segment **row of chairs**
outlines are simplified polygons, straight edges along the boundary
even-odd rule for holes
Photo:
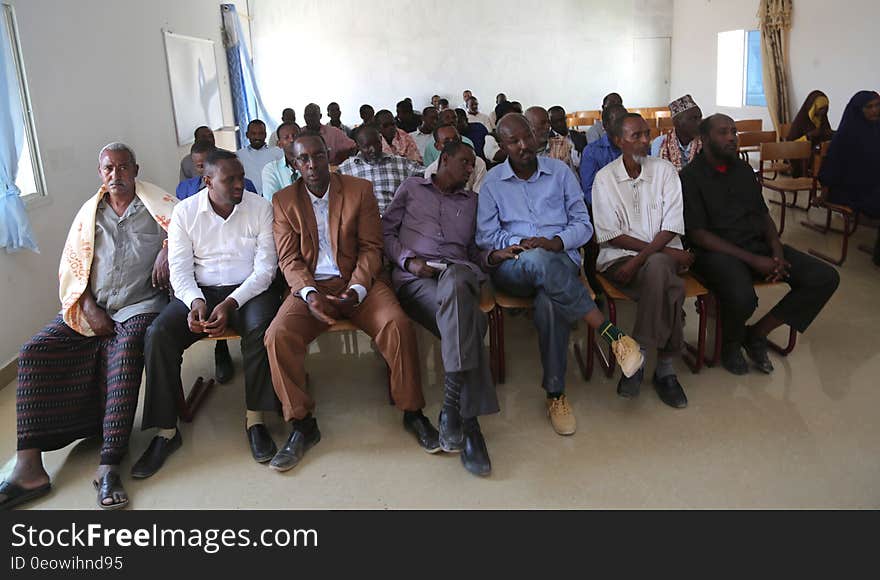
[[[686,298],[694,298],[698,320],[697,341],[696,345],[688,343],[682,357],[695,375],[705,366],[715,366],[720,363],[722,330],[718,307],[718,300],[700,281],[689,273],[684,273]],[[505,311],[515,309],[528,311],[534,307],[532,298],[516,297],[493,288],[489,282],[481,288],[480,308],[489,318],[489,341],[490,363],[493,380],[498,384],[506,383],[506,354],[504,325]],[[584,323],[583,347],[575,340],[574,353],[583,380],[588,381],[592,376],[597,359],[605,375],[611,377],[615,371],[615,358],[610,348],[604,349],[596,339],[595,332]],[[188,395],[182,391],[178,394],[178,409],[180,420],[191,423],[210,390],[215,386],[215,380],[197,377]],[[599,273],[597,278],[605,295],[609,319],[612,323],[617,324],[617,303],[630,301],[628,297],[617,288],[614,283]],[[796,330],[790,329],[788,344],[784,347],[771,342],[771,347],[784,356],[790,353],[796,345]],[[714,346],[711,356],[707,357],[708,319],[713,311],[716,319],[714,329]],[[350,321],[342,320],[330,327],[327,332],[336,333],[358,331]],[[240,338],[234,331],[229,330],[223,335],[202,340],[222,340]],[[596,295],[582,275],[582,282],[594,300]],[[389,381],[388,388],[389,404],[393,404]],[[756,283],[756,287],[768,286],[772,284]]]

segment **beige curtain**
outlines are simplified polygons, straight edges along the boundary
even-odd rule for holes
[[[781,124],[790,122],[788,76],[788,32],[791,27],[792,0],[761,0],[758,16],[760,25],[762,50],[764,91],[770,116],[776,130]]]

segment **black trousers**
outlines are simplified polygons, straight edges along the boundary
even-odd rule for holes
[[[206,335],[193,333],[188,327],[187,318],[190,309],[178,299],[173,299],[147,329],[145,340],[145,351],[146,386],[142,430],[154,427],[166,429],[174,428],[177,423],[177,393],[182,390],[181,369],[184,351]],[[263,340],[265,332],[278,310],[280,300],[277,293],[271,288],[242,305],[230,318],[230,325],[241,337],[241,348],[244,365],[246,409],[256,411],[275,411],[281,408],[274,391],[266,351]],[[209,315],[214,307],[228,297],[237,286],[221,287],[201,287]]]
[[[745,263],[727,253],[699,252],[696,257],[693,269],[704,281],[709,289],[720,299],[724,346],[729,348],[742,343],[745,337],[745,325],[758,306],[758,300],[753,284],[758,277]],[[839,274],[835,268],[818,259],[784,245],[784,258],[791,264],[790,277],[787,282],[792,289],[771,309],[771,314],[788,325],[803,333],[819,313],[835,291],[839,283]]]

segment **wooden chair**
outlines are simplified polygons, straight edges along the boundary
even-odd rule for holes
[[[698,316],[698,323],[697,346],[686,344],[686,350],[682,354],[683,358],[693,373],[699,373],[706,361],[707,315],[707,299],[711,293],[694,277],[688,273],[683,276],[685,284],[685,298],[696,298],[696,308]],[[631,301],[628,297],[622,292],[607,278],[601,274],[596,274],[604,292],[608,306],[608,317],[612,324],[616,324],[617,318],[617,301]],[[607,356],[598,341],[593,340],[594,352],[589,355],[599,354],[600,358],[599,363],[606,376],[611,377],[615,370],[614,356],[609,346],[607,350]]]
[[[763,125],[762,120],[758,119],[752,119],[746,120],[735,121],[735,125],[738,133],[762,131],[763,129]]]
[[[765,177],[762,168],[769,162],[781,162],[785,160],[809,160],[812,154],[810,142],[782,142],[768,143],[760,143],[760,159],[758,179],[762,186],[780,194],[780,220],[778,231],[780,235],[784,232],[786,213],[786,207],[796,207],[799,191],[811,192],[814,188],[813,177],[796,178],[784,176],[778,176],[772,180]],[[787,203],[786,193],[793,193],[793,199],[791,205]]]
[[[657,120],[657,126],[662,130],[668,130],[674,128],[674,124],[671,117],[659,117]]]
[[[787,141],[790,131],[792,124],[790,123],[784,123],[780,125],[777,134],[778,136],[777,141]]]
[[[659,136],[664,133],[668,131],[667,130],[659,128],[660,127],[650,127],[650,138],[652,141]]]
[[[715,294],[709,294],[709,309],[714,315],[716,319],[715,323],[713,353],[712,358],[706,361],[707,366],[712,367],[718,365],[721,359],[722,341],[722,326],[720,312],[720,302]],[[796,346],[797,336],[797,332],[793,327],[789,327],[789,336],[788,343],[784,347],[776,343],[768,338],[768,347],[782,356],[786,356],[792,352]],[[777,286],[783,284],[782,282],[765,282],[757,281],[753,284],[756,290],[767,287]]]
[[[656,111],[655,111],[654,115],[655,119],[659,119],[666,118],[671,119],[671,113],[668,108],[662,108]]]
[[[504,335],[504,309],[518,309],[531,310],[533,306],[533,297],[518,297],[507,294],[494,288],[494,308],[489,312],[490,334],[490,348],[493,342],[496,346],[494,353],[490,353],[494,361],[493,366],[496,370],[495,377],[498,384],[504,384],[506,379],[506,357]],[[580,352],[577,344],[575,344],[575,354],[585,380],[589,380],[593,369],[593,361],[591,356],[584,357]],[[591,328],[585,324],[586,330],[586,352],[591,354],[595,337]],[[590,294],[591,298],[595,300],[595,294],[582,275],[582,281]]]
[[[772,131],[758,131],[756,132],[746,132],[738,134],[738,151],[741,157],[744,161],[749,162],[749,153],[754,152],[760,152],[760,143],[771,143],[777,141],[776,132]]]
[[[814,185],[811,195],[810,206],[826,210],[826,218],[824,226],[814,224],[807,220],[800,222],[803,226],[826,235],[829,231],[843,234],[840,258],[836,259],[814,249],[808,249],[809,253],[834,265],[841,266],[846,259],[848,252],[848,245],[849,239],[855,232],[859,224],[859,216],[858,212],[847,206],[829,201],[829,192],[818,180],[818,176],[822,163],[827,155],[830,142],[825,142],[820,145],[819,152],[813,157],[812,169]],[[832,228],[831,221],[833,212],[841,215],[844,221],[843,229]]]

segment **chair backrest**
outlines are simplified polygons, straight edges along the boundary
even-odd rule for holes
[[[787,141],[790,131],[792,124],[790,123],[784,123],[780,124],[778,132],[778,141]]]
[[[746,132],[738,134],[739,148],[759,146],[762,143],[777,142],[777,136],[775,131],[758,131],[756,132]]]
[[[671,118],[671,112],[667,109],[661,109],[656,111],[655,110],[654,117],[658,119],[663,118]]]
[[[587,110],[585,111],[579,111],[575,112],[575,117],[578,119],[601,119],[601,111],[595,110]]]
[[[811,144],[806,141],[797,141],[795,142],[765,142],[760,144],[760,151],[761,167],[765,161],[785,160],[810,159],[811,153]]]
[[[763,129],[762,120],[758,119],[752,119],[748,120],[743,120],[735,121],[735,125],[738,132],[749,132],[762,131]]]
[[[672,129],[674,126],[671,116],[667,116],[665,117],[659,117],[657,120],[657,124],[658,128],[663,129]]]

